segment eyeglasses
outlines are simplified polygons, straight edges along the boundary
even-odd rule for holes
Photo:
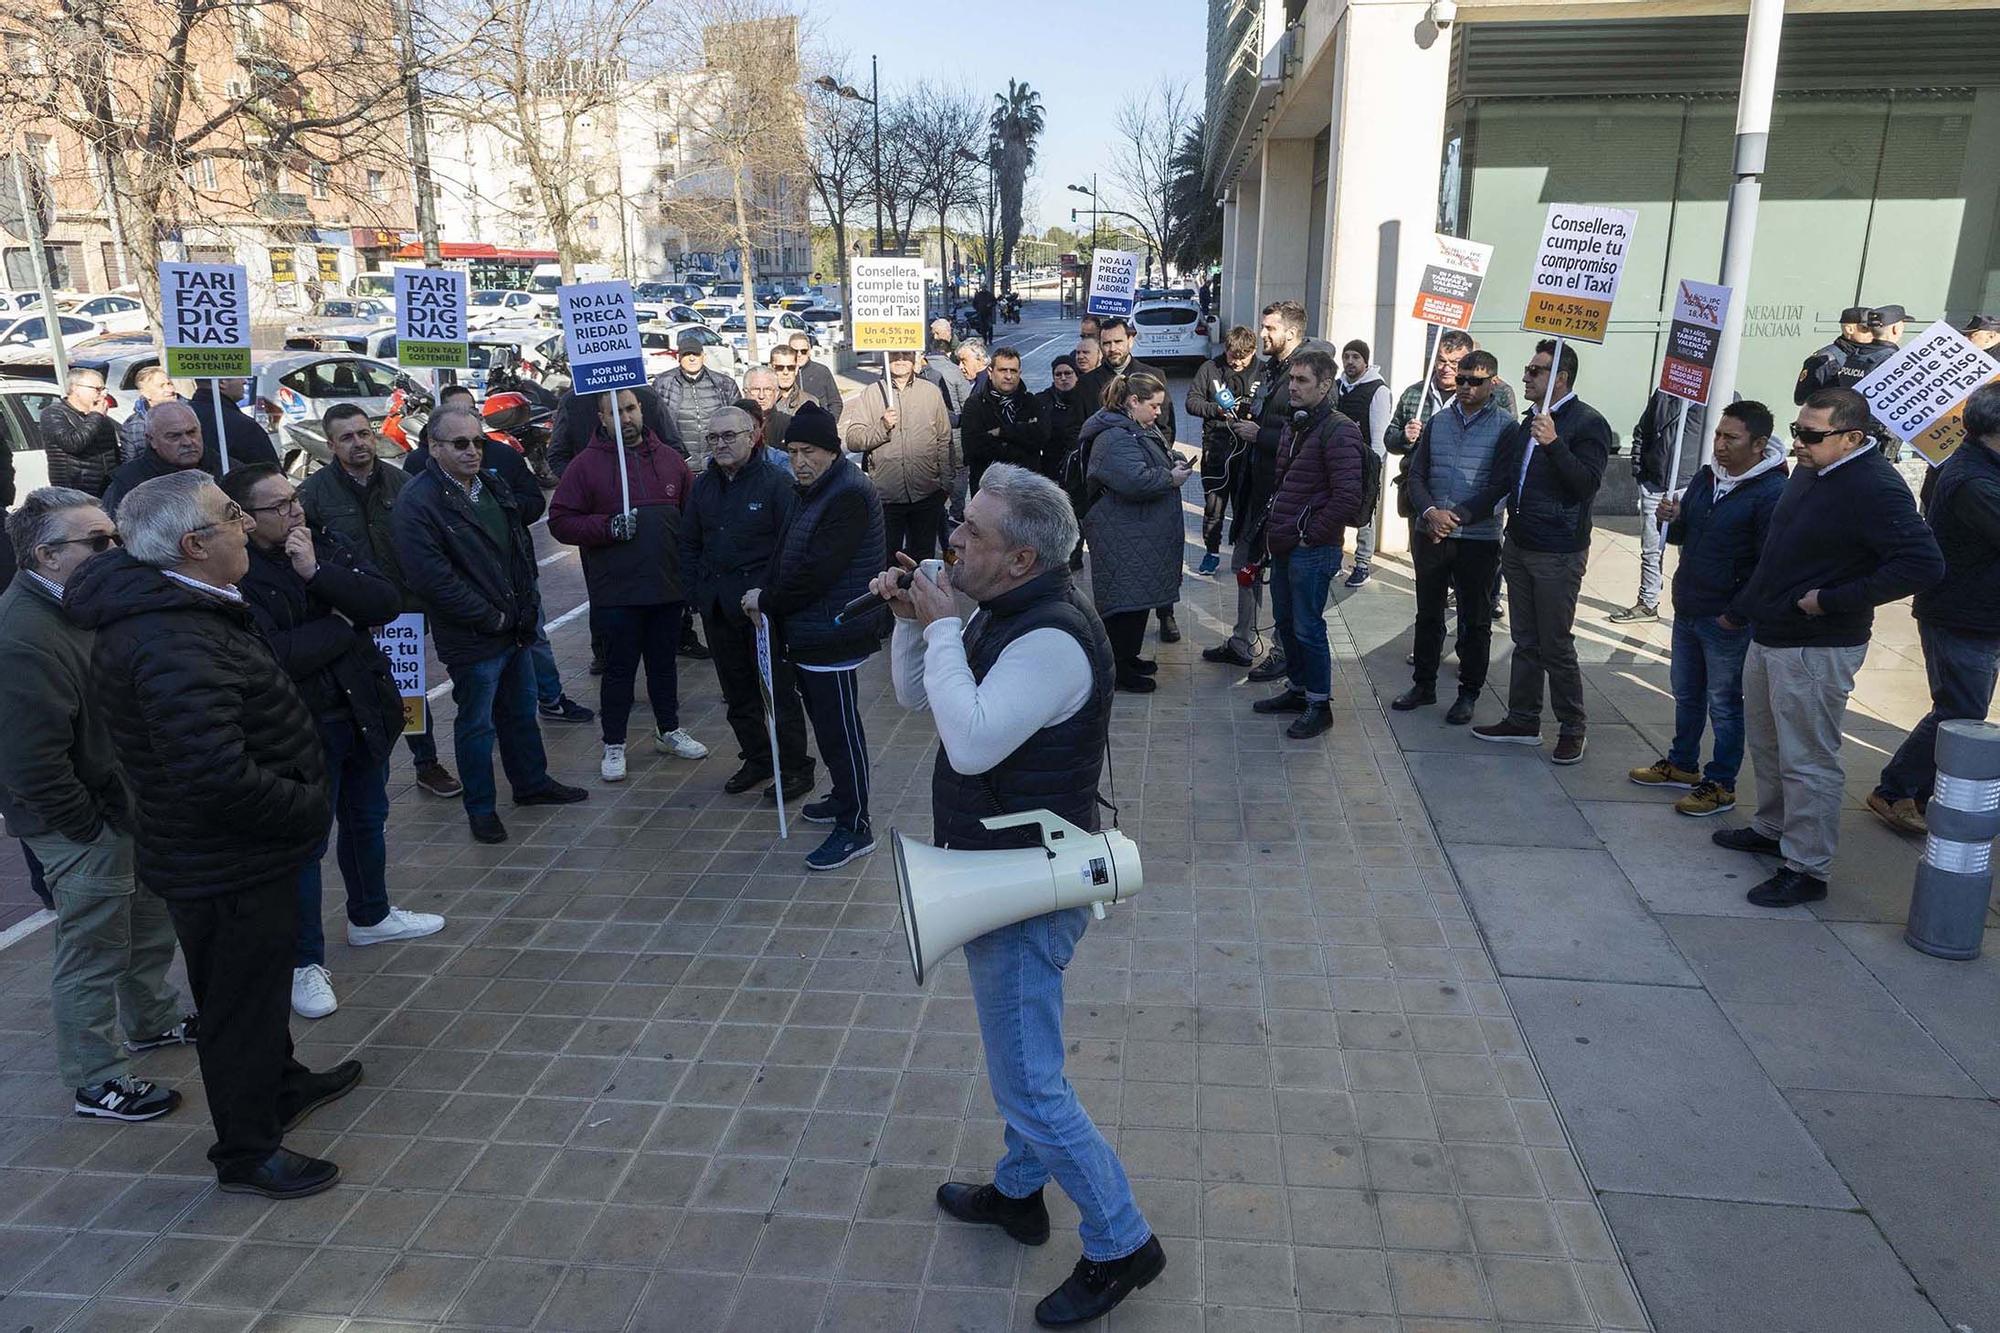
[[[235,502],[231,501],[226,503],[222,518],[192,529],[191,533],[199,533],[234,524],[241,525],[247,517],[246,511]]]
[[[1491,383],[1495,377],[1490,375],[1486,376],[1472,376],[1460,375],[1457,380],[1457,384],[1461,387],[1467,387],[1476,388]]]
[[[95,534],[91,536],[40,543],[41,546],[56,547],[77,544],[89,545],[93,553],[101,553],[113,546],[122,545],[121,539],[115,532]]]
[[[711,432],[704,435],[704,442],[712,446],[751,436],[752,432],[739,430],[731,431]]]
[[[483,444],[483,437],[479,436],[467,437],[445,437],[439,436],[432,439],[433,446],[443,446],[455,448],[465,448],[477,445]]]
[[[773,362],[771,367],[774,372],[780,375],[797,372],[798,368],[797,364],[787,363],[777,363]]]
[[[1550,366],[1530,364],[1523,368],[1523,377],[1534,377],[1548,374]]]
[[[1816,445],[1834,436],[1856,433],[1852,428],[1841,430],[1822,430],[1805,427],[1795,422],[1789,427],[1791,438],[1795,441],[1809,445]]]
[[[303,506],[296,494],[281,501],[268,505],[247,507],[247,513],[258,514],[277,512],[284,512],[297,509],[302,511]]]

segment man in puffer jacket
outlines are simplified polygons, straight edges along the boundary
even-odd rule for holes
[[[144,483],[125,498],[120,525],[125,548],[94,556],[65,585],[65,606],[76,624],[93,631],[91,698],[106,720],[132,809],[138,880],[168,903],[201,1017],[198,1058],[217,1139],[208,1154],[223,1190],[292,1199],[330,1188],[338,1178],[337,1166],[283,1148],[282,1135],[314,1108],[352,1089],[362,1074],[357,1061],[315,1075],[293,1059],[288,1024],[298,875],[326,833],[330,815],[323,755],[310,710],[271,653],[236,585],[248,572],[248,518],[202,471],[192,470]]]
[[[1252,705],[1259,714],[1299,713],[1285,733],[1293,739],[1308,739],[1330,728],[1331,654],[1323,616],[1331,584],[1340,567],[1345,529],[1362,521],[1364,466],[1361,453],[1368,447],[1357,424],[1334,409],[1329,399],[1337,373],[1333,358],[1315,347],[1296,352],[1287,369],[1292,419],[1279,440],[1276,487],[1263,538],[1272,558],[1272,606],[1276,629],[1285,651],[1288,684],[1283,692]]]
[[[736,380],[706,364],[706,345],[691,331],[682,333],[677,343],[677,368],[655,377],[652,383],[666,417],[673,422],[692,469],[697,472],[705,468],[710,454],[704,440],[714,412],[733,405],[740,395]]]

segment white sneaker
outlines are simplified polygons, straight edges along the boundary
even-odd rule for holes
[[[324,966],[316,964],[294,969],[291,1003],[295,1013],[304,1018],[315,1019],[325,1017],[337,1009],[337,1001],[330,983],[330,975]]]
[[[392,906],[383,920],[371,926],[358,926],[349,921],[346,928],[348,944],[357,947],[396,940],[419,938],[440,932],[446,923],[441,915],[408,911]]]
[[[625,780],[627,772],[625,744],[606,744],[604,748],[603,757],[600,766],[600,775],[605,782],[616,782]]]
[[[656,747],[659,751],[684,760],[701,760],[709,754],[708,747],[694,738],[684,729],[677,729],[671,732],[656,732],[655,739]]]

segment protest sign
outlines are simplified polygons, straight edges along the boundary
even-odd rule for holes
[[[1636,226],[1637,212],[1592,205],[1551,203],[1534,265],[1522,330],[1601,345],[1605,338],[1621,272]]]
[[[1711,391],[1711,382],[1723,324],[1731,294],[1729,287],[1686,280],[1680,281],[1658,388],[1663,392],[1694,404],[1707,404]]]
[[[755,624],[756,657],[759,682],[773,773],[777,775],[772,792],[777,808],[780,839],[789,839],[784,790],[786,776],[783,771],[775,719],[773,654],[769,620],[760,614]]]
[[[1962,415],[1963,401],[1981,386],[2000,377],[2000,370],[1986,353],[1948,323],[1940,319],[1855,386],[1868,402],[1875,417],[1894,435],[1911,445],[1933,465],[1940,463],[1965,439]]]
[[[403,734],[421,733],[425,726],[426,694],[426,671],[423,614],[406,613],[373,631],[375,642],[388,660],[398,693],[401,697],[404,717]]]
[[[200,264],[167,262],[160,265],[160,278],[163,337],[168,374],[178,378],[247,377],[251,368],[250,308],[246,269],[239,265]]]
[[[395,270],[393,281],[397,315],[397,360],[403,368],[466,370],[469,366],[467,322],[468,314],[468,277],[464,271],[445,269],[403,268]]]
[[[573,392],[581,394],[642,387],[646,379],[633,293],[628,281],[615,280],[558,287],[558,302],[571,371]]]
[[[925,337],[925,290],[921,259],[878,258],[852,260],[853,348],[857,351],[923,350]]]
[[[1093,253],[1086,303],[1086,313],[1099,316],[1130,316],[1135,305],[1140,261],[1137,253],[1100,249]]]
[[[1464,330],[1469,327],[1485,273],[1493,251],[1492,246],[1441,234],[1433,235],[1433,252],[1426,261],[1411,314],[1417,320],[1444,328]]]

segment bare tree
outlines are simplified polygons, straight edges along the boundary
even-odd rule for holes
[[[1114,121],[1118,139],[1113,164],[1113,178],[1119,190],[1120,201],[1138,220],[1149,244],[1161,255],[1162,266],[1177,244],[1180,219],[1174,208],[1172,186],[1178,172],[1175,159],[1195,115],[1187,83],[1162,77],[1142,93],[1126,98]]]
[[[922,202],[927,216],[936,215],[940,242],[940,287],[949,287],[948,222],[950,215],[974,204],[977,195],[976,182],[982,168],[964,156],[978,141],[984,124],[976,99],[963,89],[949,89],[926,82],[916,86],[906,100],[907,119],[899,136],[907,138],[915,161],[914,193]]]
[[[849,248],[847,241],[848,222],[857,207],[870,198],[874,153],[873,108],[840,90],[848,87],[842,62],[835,62],[830,72],[807,87],[805,121],[805,171],[820,210],[833,234],[844,293],[852,289],[848,277]]]
[[[925,199],[926,156],[920,142],[925,137],[923,116],[916,107],[917,93],[913,91],[885,101],[883,109],[883,156],[880,183],[881,203],[891,238],[899,250],[908,248],[916,214]]]

